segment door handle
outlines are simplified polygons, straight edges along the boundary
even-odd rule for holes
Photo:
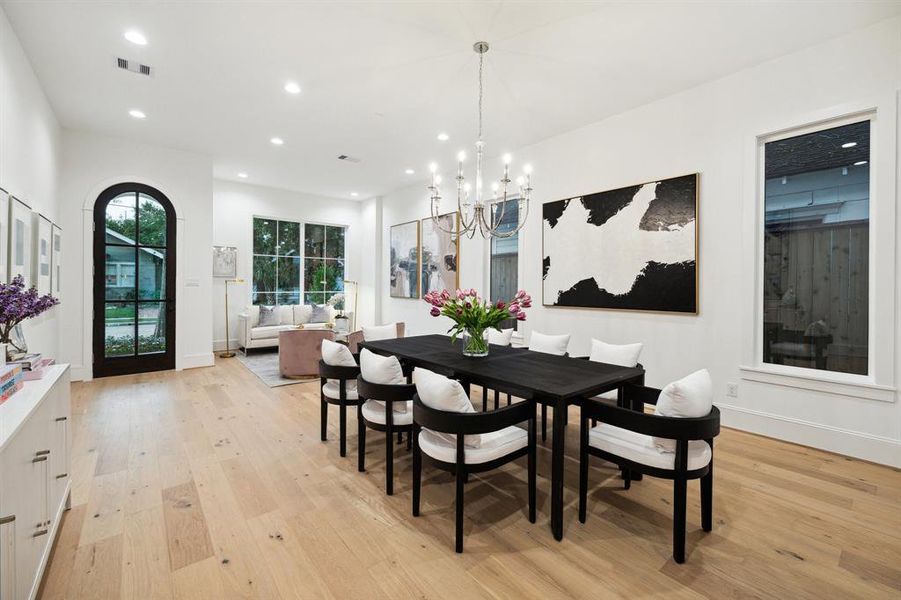
[[[32,463],[37,463],[45,461],[48,459],[47,455],[43,455],[32,459]]]
[[[36,452],[35,455],[38,456],[48,455],[50,454],[50,450],[48,449],[46,450],[41,450]]]
[[[16,520],[16,516],[14,515],[10,515],[5,517],[0,517],[0,525],[3,525],[11,523],[15,521]]]
[[[35,538],[45,535],[49,532],[49,530],[45,528],[46,529],[42,529],[35,532],[32,537]]]
[[[57,422],[67,421],[67,417],[63,416],[64,417],[58,417],[54,420]]]

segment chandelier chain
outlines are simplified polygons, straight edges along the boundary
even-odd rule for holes
[[[482,116],[483,110],[483,66],[484,54],[479,54],[479,85],[478,108],[478,139],[481,141],[483,134],[483,120]]]

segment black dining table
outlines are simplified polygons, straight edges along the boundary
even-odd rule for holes
[[[420,367],[460,380],[469,392],[470,383],[516,396],[535,403],[552,406],[551,529],[556,540],[563,538],[563,505],[565,440],[567,407],[585,398],[617,389],[626,384],[643,384],[645,371],[640,367],[625,367],[565,356],[558,356],[520,348],[490,345],[488,357],[467,357],[462,354],[462,341],[452,343],[448,336],[435,334],[366,342],[360,346],[380,355],[394,355],[409,366]]]

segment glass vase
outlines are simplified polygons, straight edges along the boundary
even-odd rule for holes
[[[463,334],[463,355],[470,357],[484,357],[488,355],[489,349],[489,345],[484,335],[484,329],[467,328]]]

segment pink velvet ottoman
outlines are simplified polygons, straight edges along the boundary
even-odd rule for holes
[[[322,340],[334,341],[335,337],[334,332],[329,329],[291,329],[279,332],[279,369],[282,376],[288,378],[307,378],[318,377],[319,369],[318,364],[321,357]]]

